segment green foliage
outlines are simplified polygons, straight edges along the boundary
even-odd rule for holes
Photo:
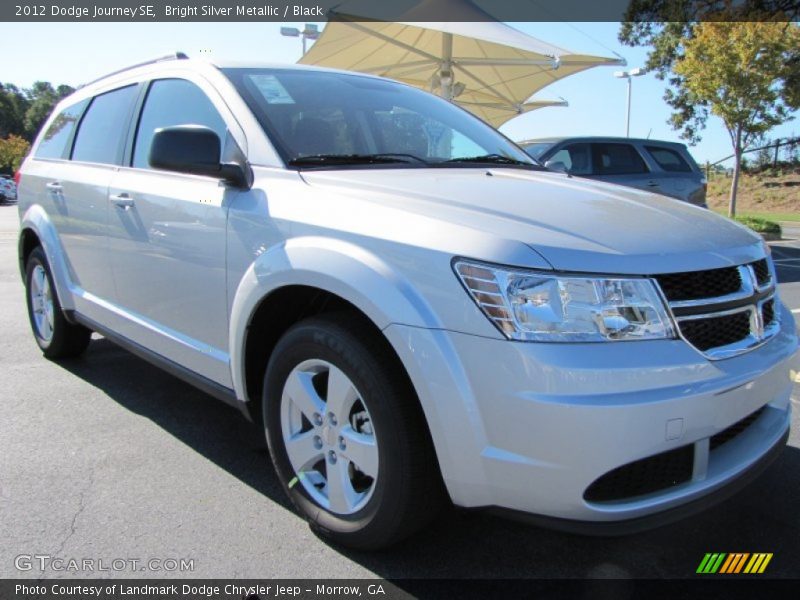
[[[734,219],[740,223],[761,234],[771,234],[780,237],[782,233],[781,226],[776,222],[761,218],[749,216],[738,216]]]
[[[15,134],[20,135],[24,134],[24,124],[25,112],[27,109],[27,100],[24,94],[15,86],[11,84],[0,84],[0,137],[5,137],[11,134]]]
[[[31,142],[56,104],[63,98],[74,91],[72,87],[65,85],[60,85],[55,88],[49,82],[35,82],[32,88],[21,90],[12,84],[0,84],[0,137],[5,137],[12,134],[23,137]]]
[[[0,171],[12,172],[17,170],[30,148],[30,143],[21,137],[15,135],[11,135],[4,139],[0,139]]]
[[[734,155],[734,176],[731,184],[729,215],[735,215],[736,196],[743,151],[765,137],[772,128],[793,118],[792,111],[800,107],[800,28],[790,15],[797,16],[797,4],[780,0],[745,0],[741,2],[730,0],[633,0],[626,17],[632,21],[623,24],[618,35],[622,42],[631,45],[649,45],[647,67],[669,83],[664,98],[673,110],[669,123],[691,144],[697,143],[709,117],[714,116],[722,120],[729,134]]]
[[[670,124],[681,131],[681,137],[692,144],[699,142],[711,108],[710,100],[688,85],[687,75],[674,67],[685,57],[687,45],[691,46],[699,27],[721,25],[731,29],[761,24],[769,27],[771,32],[778,30],[777,37],[787,42],[781,53],[784,64],[774,78],[787,107],[800,107],[800,44],[797,40],[797,20],[800,16],[800,4],[793,0],[632,0],[627,11],[618,35],[620,42],[630,46],[645,46],[650,48],[645,68],[669,84],[664,98],[673,109]],[[752,67],[748,65],[741,74],[752,74]],[[707,50],[713,54],[717,48],[712,47]]]

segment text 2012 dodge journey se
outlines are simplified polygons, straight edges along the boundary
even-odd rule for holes
[[[20,170],[20,257],[33,333],[45,356],[58,359],[83,352],[93,330],[231,403],[264,427],[275,469],[298,510],[325,536],[354,547],[373,548],[391,543],[419,529],[446,499],[461,507],[494,507],[572,530],[623,531],[665,522],[731,492],[765,466],[786,443],[790,418],[790,364],[798,344],[792,314],[779,302],[770,252],[753,232],[705,210],[637,190],[545,171],[502,135],[458,107],[406,85],[370,76],[308,68],[215,66],[177,56],[123,70],[83,87],[59,105]]]

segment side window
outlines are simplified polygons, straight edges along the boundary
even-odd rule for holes
[[[593,152],[594,174],[602,175],[636,174],[649,172],[643,160],[634,147],[629,144],[619,143],[597,143],[593,145]]]
[[[138,168],[150,168],[148,160],[150,148],[155,131],[160,128],[183,125],[200,125],[210,128],[220,137],[221,143],[225,143],[227,129],[224,121],[210,100],[198,86],[186,80],[178,79],[155,80],[149,88],[138,126],[133,153],[132,166]]]
[[[589,145],[584,143],[577,143],[568,145],[558,151],[546,160],[549,162],[561,162],[566,166],[569,173],[576,175],[589,175],[591,171],[590,164]]]
[[[647,150],[659,166],[667,172],[692,172],[692,168],[679,153],[671,149],[653,146],[646,146]]]
[[[129,127],[130,112],[136,96],[136,86],[128,86],[95,97],[80,122],[72,151],[71,160],[107,164],[118,164],[122,153],[122,142]]]
[[[55,117],[50,126],[42,138],[35,152],[35,157],[40,158],[67,158],[67,146],[78,121],[86,106],[89,100],[85,100],[68,107]]]

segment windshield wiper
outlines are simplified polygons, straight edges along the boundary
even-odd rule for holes
[[[442,162],[447,163],[477,163],[494,164],[517,165],[531,167],[537,167],[536,163],[532,163],[515,159],[498,154],[488,154],[478,156],[454,158]]]
[[[375,153],[373,154],[322,154],[299,156],[292,159],[287,163],[291,166],[321,166],[375,164],[404,163],[420,163],[428,166],[428,162],[421,158],[414,155],[401,153]]]

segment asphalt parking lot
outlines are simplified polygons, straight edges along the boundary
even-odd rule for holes
[[[795,385],[793,431],[788,449],[757,481],[735,497],[703,513],[669,527],[621,538],[588,538],[540,529],[479,513],[447,512],[425,532],[393,549],[372,554],[341,550],[319,540],[288,506],[257,431],[234,410],[101,339],[94,341],[84,358],[57,364],[43,359],[30,335],[16,257],[17,209],[0,205],[0,314],[3,416],[0,436],[0,577],[68,577],[75,573],[16,569],[14,559],[20,555],[47,555],[64,558],[194,560],[194,571],[105,573],[101,576],[278,577],[489,578],[692,577],[705,552],[773,552],[767,576],[797,578],[800,549],[800,405],[800,386]],[[773,244],[782,297],[793,310],[800,312],[800,228],[787,228],[789,240]]]

